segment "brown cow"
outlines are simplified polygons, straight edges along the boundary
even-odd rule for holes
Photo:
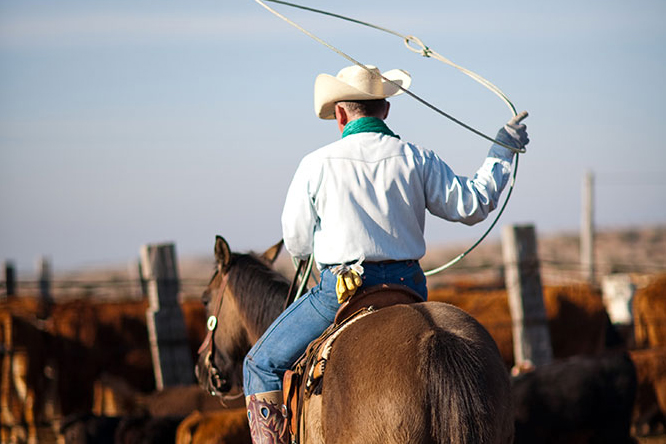
[[[203,390],[197,384],[169,387],[147,394],[136,391],[120,377],[104,374],[95,384],[95,398],[93,413],[99,416],[113,416],[146,414],[153,417],[180,416],[184,417],[194,411],[209,411],[220,410],[224,408],[219,401]]]
[[[176,429],[184,418],[180,417],[153,417],[149,415],[138,415],[113,417],[93,415],[89,414],[71,415],[63,420],[60,431],[61,437],[65,444],[159,444],[175,442]]]
[[[100,366],[107,373],[123,377],[131,386],[140,391],[149,392],[155,389],[155,384],[146,323],[147,302],[141,301],[115,302],[94,302],[87,300],[73,300],[60,303],[53,307],[52,317],[48,320],[49,330],[54,334],[79,343],[96,351]]]
[[[634,329],[636,348],[661,347],[666,346],[666,273],[658,276],[647,286],[636,291],[633,301]]]
[[[148,306],[147,301],[129,301],[95,302],[88,300],[71,300],[58,303],[52,307],[52,317],[45,321],[44,328],[53,335],[72,341],[94,351],[98,366],[106,373],[123,378],[136,390],[146,393],[154,392],[155,382],[146,321],[146,313]],[[191,352],[194,359],[199,345],[205,336],[205,318],[204,309],[200,300],[183,302],[182,306],[191,347]]]
[[[178,427],[176,435],[176,444],[251,444],[251,437],[245,408],[240,408],[210,412],[203,412],[195,411],[186,418],[181,423]]]
[[[0,312],[3,351],[2,356],[1,407],[2,411],[0,421],[2,428],[1,434],[2,442],[10,442],[12,434],[22,436],[29,441],[33,442],[37,441],[37,425],[47,419],[45,414],[46,396],[50,391],[50,382],[45,373],[45,369],[51,369],[49,358],[46,354],[35,355],[31,352],[32,348],[45,349],[50,345],[48,335],[34,324],[25,319],[6,312]]]
[[[661,429],[666,429],[666,347],[630,351],[630,356],[636,368],[638,383],[638,387],[633,421],[636,428],[635,432],[640,435],[645,435]]]
[[[601,297],[601,293],[585,285],[569,285],[571,286],[544,287],[544,302],[549,325],[554,359],[563,358],[581,354],[593,355],[601,352],[604,348],[608,318]],[[514,365],[512,324],[506,290],[476,291],[472,289],[447,288],[429,290],[428,300],[447,302],[462,308],[478,320],[490,333],[496,342],[507,367]]]
[[[34,425],[36,421],[48,421],[55,412],[64,416],[74,413],[90,412],[93,407],[94,382],[99,379],[103,371],[123,379],[136,391],[146,394],[152,392],[155,386],[146,325],[146,303],[142,301],[103,303],[86,300],[66,301],[53,305],[53,317],[44,321],[37,320],[34,313],[37,306],[35,297],[9,298],[0,305],[0,314],[5,321],[3,330],[2,441],[6,441],[12,431],[18,431],[22,423],[26,435],[35,436]],[[197,337],[190,338],[193,357],[203,337],[202,329],[206,327],[202,304],[198,300],[183,305],[189,331],[197,332]],[[51,408],[48,416],[44,409],[46,394],[50,391],[57,393],[50,401]],[[192,408],[181,416],[202,407],[202,402],[194,402]],[[199,397],[206,397],[202,391]]]

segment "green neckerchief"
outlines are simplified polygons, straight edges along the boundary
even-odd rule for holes
[[[374,132],[383,134],[398,138],[401,138],[392,132],[384,122],[383,120],[375,117],[364,117],[348,122],[345,126],[342,134],[342,138],[352,134],[367,132]]]

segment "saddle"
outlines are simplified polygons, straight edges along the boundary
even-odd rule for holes
[[[321,334],[319,338],[311,342],[305,352],[296,362],[291,369],[285,373],[283,380],[283,387],[284,405],[283,414],[287,419],[286,423],[289,428],[293,442],[298,442],[299,425],[303,404],[310,396],[321,394],[324,371],[332,350],[333,341],[348,327],[362,318],[375,312],[379,309],[395,305],[423,302],[422,297],[410,288],[399,284],[383,284],[362,289],[341,305],[336,314],[334,323]]]

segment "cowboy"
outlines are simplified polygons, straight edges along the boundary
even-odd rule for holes
[[[313,253],[321,273],[321,282],[287,308],[268,329],[246,356],[244,363],[244,389],[254,443],[287,443],[288,439],[280,409],[282,402],[282,377],[312,340],[316,339],[333,321],[341,301],[359,286],[394,283],[408,286],[426,300],[427,294],[426,279],[418,261],[425,255],[424,224],[426,210],[441,218],[470,225],[483,221],[496,206],[510,175],[513,151],[496,144],[492,145],[487,157],[473,178],[458,176],[433,152],[402,140],[385,123],[390,105],[386,99],[400,94],[411,84],[411,75],[398,69],[382,73],[374,66],[353,66],[342,69],[336,76],[321,74],[316,78],[314,94],[315,112],[319,118],[335,120],[343,138],[305,156],[298,167],[288,190],[282,216],[284,246],[292,256],[302,259]],[[498,131],[497,141],[519,149],[528,143],[526,128],[520,121],[528,114],[522,113]]]

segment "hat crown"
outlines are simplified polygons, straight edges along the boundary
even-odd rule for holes
[[[315,81],[314,102],[316,115],[323,119],[335,119],[335,103],[345,101],[377,100],[392,97],[402,93],[411,83],[411,76],[406,71],[395,69],[381,73],[377,67],[370,65],[353,65],[340,70],[335,77],[328,74],[319,74]]]
[[[382,95],[384,89],[380,72],[377,67],[370,65],[366,65],[366,69],[356,65],[352,65],[339,71],[336,78],[360,91],[374,95]]]

